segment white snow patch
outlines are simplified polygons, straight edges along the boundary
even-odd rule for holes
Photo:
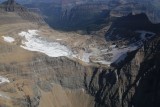
[[[51,57],[67,56],[70,56],[71,55],[71,51],[65,46],[60,44],[61,43],[55,42],[50,42],[46,40],[45,40],[41,37],[39,37],[37,33],[39,31],[35,30],[28,30],[28,32],[23,31],[20,33],[19,34],[20,36],[25,38],[26,39],[22,41],[23,46],[22,44],[21,47],[27,50],[32,51],[40,52],[45,54]]]
[[[95,61],[93,62],[101,63],[102,64],[109,65],[109,67],[112,63],[116,63],[117,64],[124,60],[125,60],[126,56],[127,58],[127,53],[130,52],[137,50],[139,48],[136,46],[128,46],[130,47],[120,49],[116,48],[113,48],[113,50],[107,53],[110,54],[108,53],[112,54],[111,58],[112,57],[110,61],[103,60]]]
[[[9,79],[4,77],[0,76],[0,84],[6,83],[10,83]]]
[[[58,41],[63,40],[61,39],[55,39]]]
[[[84,53],[80,55],[78,54],[73,57],[79,59],[82,61],[88,63],[92,61],[92,62],[99,63],[110,66],[112,63],[116,63],[117,64],[124,60],[125,60],[126,56],[127,58],[127,53],[132,52],[138,49],[139,47],[139,45],[131,44],[133,45],[131,45],[127,47],[120,48],[116,48],[116,45],[113,45],[109,46],[113,49],[110,51],[107,50],[109,49],[98,50],[102,53],[100,54],[96,54],[96,52],[87,53],[83,52]],[[111,57],[112,57],[111,60],[108,61],[106,60],[102,57],[99,58],[101,59],[95,59],[90,61],[90,57],[91,57],[93,56],[98,58],[100,55],[104,55],[106,54],[112,54]]]
[[[112,63],[111,61],[99,60],[101,61],[95,61],[93,62],[99,63],[110,66]]]
[[[139,47],[137,46],[128,46],[127,48],[117,49],[118,48],[112,49],[114,50],[110,52],[113,54],[113,57],[111,62],[115,62],[118,61],[119,63],[122,59],[126,59],[123,57],[127,56],[127,53],[130,52],[137,50]],[[121,56],[122,56],[122,57],[121,58]]]
[[[5,42],[11,43],[15,41],[15,39],[9,36],[2,36]]]
[[[155,33],[146,31],[136,31],[137,33],[141,33],[141,40],[146,40],[150,39],[155,36]],[[147,36],[147,34],[148,34],[148,35]]]
[[[93,54],[91,53],[83,53],[82,57],[80,58],[78,58],[84,62],[89,63],[90,61],[90,56]]]
[[[0,97],[7,99],[9,99],[11,98],[2,93],[0,93]]]
[[[37,34],[38,30],[28,30],[29,33],[33,35],[38,35],[38,32]]]
[[[133,43],[128,45],[129,46],[123,46],[119,48],[116,48],[116,45],[112,45],[108,46],[113,50],[104,49],[99,51],[101,51],[102,58],[101,56],[100,59],[92,60],[94,62],[103,64],[111,66],[110,65],[110,64],[115,63],[115,64],[119,64],[121,62],[125,60],[128,55],[128,53],[132,52],[138,49],[142,46],[144,41],[147,41],[151,39],[155,36],[155,33],[150,32],[146,31],[137,31],[135,32],[140,33],[139,39],[137,40],[135,40],[137,41]],[[108,55],[106,54],[110,55],[110,60],[108,59],[109,60],[104,60],[106,59],[102,56],[104,55]],[[113,30],[108,37],[109,38],[111,37],[114,30],[113,28]],[[99,55],[95,55],[98,57],[99,57]],[[94,54],[89,55],[91,56]]]
[[[118,45],[111,45],[110,48],[114,48]]]
[[[122,55],[114,62],[117,64],[121,62],[122,61],[124,61],[127,56],[127,53],[126,53]]]
[[[85,89],[83,87],[82,90],[83,94],[85,91]]]

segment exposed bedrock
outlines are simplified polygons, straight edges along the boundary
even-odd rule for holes
[[[158,80],[159,72],[159,67],[158,63],[159,59],[157,55],[160,54],[156,51],[159,51],[159,40],[153,40],[152,42],[145,44],[142,48],[138,50],[134,57],[132,57],[131,61],[126,62],[121,68],[117,69],[116,68],[112,69],[98,69],[93,72],[93,75],[89,84],[87,88],[91,95],[95,96],[96,107],[152,107],[153,104],[155,106],[153,107],[158,107],[159,104],[158,99],[159,101],[159,96],[158,92],[159,88],[159,78]]]
[[[78,2],[80,1],[74,0],[73,1],[69,0],[65,1],[61,3],[55,3],[57,2],[51,3],[37,3],[36,5],[32,4],[27,4],[25,5],[29,8],[38,8],[45,17],[44,17],[46,21],[51,27],[56,28],[62,30],[78,30],[93,31],[98,30],[110,24],[109,22],[111,17],[115,17],[117,18],[126,16],[130,14],[131,13],[134,15],[145,13],[149,19],[152,23],[160,23],[159,17],[160,17],[159,1],[157,0],[153,0],[153,2],[148,0],[131,0],[133,1],[125,0],[103,0],[89,1],[89,0]]]
[[[159,107],[159,103],[160,97],[159,93],[160,83],[159,74],[160,67],[159,58],[160,52],[160,46],[159,29],[159,25],[154,25],[150,23],[144,14],[133,17],[129,15],[130,16],[119,18],[112,26],[108,33],[111,33],[115,26],[117,29],[111,34],[112,38],[110,40],[116,41],[116,36],[118,33],[122,40],[130,40],[131,36],[136,36],[132,33],[137,30],[148,30],[155,33],[157,36],[148,40],[142,41],[143,45],[136,50],[132,52],[130,52],[126,60],[117,65],[112,64],[110,67],[99,64],[91,65],[87,65],[82,62],[64,57],[54,58],[49,57],[41,53],[34,52],[33,57],[25,59],[25,62],[8,62],[0,63],[0,73],[5,76],[9,78],[10,83],[5,84],[1,84],[0,89],[4,92],[0,92],[0,107]],[[2,57],[6,54],[10,55],[14,57],[13,53],[14,47],[7,48],[7,45],[2,45],[1,49]],[[25,18],[28,13],[27,9],[25,14],[20,14],[25,16],[21,18]],[[138,19],[136,25],[131,21],[136,19]],[[24,51],[23,54],[29,55],[28,51]],[[2,5],[2,10],[5,11],[3,6],[7,5]],[[28,17],[27,20],[32,19],[32,17]],[[139,41],[136,39],[130,42]],[[154,28],[150,29],[150,27],[156,27]],[[115,23],[119,21],[121,23]],[[126,33],[126,35],[122,34]]]
[[[159,38],[155,38],[150,42],[145,43],[140,49],[133,53],[132,57],[128,61],[124,62],[122,66],[117,68],[113,67],[108,68],[96,66],[88,66],[81,64],[77,62],[64,57],[56,58],[51,58],[43,55],[39,55],[34,58],[33,61],[19,64],[13,63],[11,65],[1,64],[0,70],[5,71],[12,74],[12,73],[17,74],[16,78],[21,78],[26,79],[33,82],[30,90],[33,91],[33,95],[24,94],[22,98],[16,99],[20,101],[13,100],[17,105],[25,107],[42,107],[46,104],[50,105],[50,107],[54,106],[61,107],[65,106],[68,107],[104,107],[152,107],[153,103],[155,106],[153,107],[158,107],[159,103],[159,80],[159,52],[160,47],[159,42],[160,42]],[[18,86],[19,91],[26,93],[23,86],[24,84]]]

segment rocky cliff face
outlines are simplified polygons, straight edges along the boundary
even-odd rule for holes
[[[158,107],[159,105],[159,101],[158,103],[159,97],[158,91],[159,83],[158,75],[159,70],[158,65],[158,60],[157,56],[159,53],[159,43],[159,39],[158,40],[157,39],[157,38],[152,41],[148,43],[145,44],[142,48],[137,51],[137,53],[133,53],[134,57],[120,68],[109,69],[105,70],[106,69],[100,69],[94,72],[93,78],[94,77],[89,86],[89,92],[93,94],[95,96],[96,106],[97,107],[148,107],[152,107],[154,104],[154,107]],[[98,88],[97,86],[98,83]]]
[[[40,15],[36,14],[33,12],[29,10],[21,5],[17,3],[13,0],[10,0],[6,1],[1,4],[0,5],[1,18],[2,18],[6,17],[6,13],[13,12],[15,14],[17,14],[17,16],[21,16],[20,17],[24,19],[22,20],[27,20],[34,23],[35,22],[40,24],[44,24],[45,23],[43,19]],[[13,17],[12,19],[10,16],[10,21],[7,22],[14,21],[18,21],[16,20],[19,18],[15,19],[16,15],[13,16],[14,15],[9,15]],[[6,22],[5,19],[1,21]],[[7,19],[9,18],[5,18]]]
[[[25,9],[23,10],[17,10],[15,9],[9,12],[5,10],[5,4],[1,4],[0,19],[0,35],[5,35],[0,37],[0,102],[0,106],[5,107],[153,107],[159,107],[159,102],[160,98],[159,93],[159,59],[160,47],[159,28],[159,24],[152,24],[148,19],[145,14],[135,15],[130,15],[116,19],[112,18],[112,23],[107,32],[103,30],[102,37],[99,35],[79,35],[72,32],[71,33],[61,32],[50,29],[47,25],[39,24],[39,16],[37,20],[33,15],[33,13]],[[25,37],[18,36],[19,32],[28,31],[28,29],[37,29],[42,32],[39,34],[42,35],[39,39],[35,39],[30,42],[42,44],[40,48],[41,50],[43,47],[43,42],[45,42],[49,39],[47,46],[58,40],[60,43],[66,45],[70,44],[71,48],[82,49],[85,53],[85,50],[91,51],[101,49],[105,52],[111,52],[112,47],[118,47],[119,52],[123,48],[128,47],[127,43],[133,45],[140,43],[141,45],[133,51],[126,52],[127,56],[123,60],[118,63],[113,63],[109,66],[106,64],[91,62],[87,64],[77,59],[70,57],[50,57],[45,54],[38,52],[31,52],[20,47],[25,47],[23,43],[28,41],[26,40],[21,43],[21,38],[23,41]],[[94,13],[107,17],[100,11],[107,8],[101,2],[98,6],[92,3],[88,5],[81,5],[72,9],[73,12],[69,19],[75,20],[78,14],[85,15],[84,10],[88,10],[90,12],[94,8]],[[138,37],[137,30],[146,30],[154,33],[155,34],[152,38],[151,33]],[[113,55],[104,54],[104,60],[109,60],[106,58]],[[4,37],[9,35],[7,42],[6,43]],[[105,44],[105,38],[108,44]],[[30,48],[34,47],[34,43]],[[75,16],[76,10],[78,12]],[[142,41],[138,39],[143,38]],[[29,35],[30,39],[32,35]],[[87,41],[87,44],[83,43]],[[144,39],[148,37],[149,39]],[[93,59],[95,59],[96,55]]]
[[[30,7],[39,8],[42,13],[47,16],[45,19],[51,27],[66,30],[86,30],[93,31],[98,30],[106,25],[108,25],[108,22],[109,18],[114,17],[121,17],[126,16],[130,14],[136,15],[137,14],[145,13],[152,23],[158,23],[160,22],[159,18],[160,16],[159,9],[160,11],[159,4],[160,6],[159,1],[155,0],[154,1],[144,0],[132,0],[134,1],[122,0],[95,0],[94,1],[88,0],[85,1],[81,0],[62,0],[61,2],[47,3],[37,3],[36,5],[32,4],[28,4],[25,6]]]
[[[90,73],[92,72],[92,68],[83,66],[76,62],[62,57],[63,58],[51,58],[44,56],[40,55],[39,57],[34,58],[32,62],[27,62],[29,63],[18,65],[20,64],[15,64],[11,65],[3,64],[1,63],[0,71],[6,72],[7,73],[11,75],[17,74],[15,80],[12,80],[16,82],[17,83],[13,83],[17,86],[11,87],[8,85],[6,86],[10,89],[7,91],[8,93],[12,93],[10,90],[15,90],[13,93],[17,93],[21,94],[16,96],[19,98],[14,97],[10,99],[15,105],[12,106],[17,107],[39,107],[37,106],[43,107],[47,106],[54,107],[54,106],[61,107],[65,106],[70,107],[76,107],[74,106],[81,107],[93,107],[94,105],[94,98],[88,94],[85,90],[85,83],[84,79],[85,77],[85,73],[88,74],[88,80],[87,80],[89,83]],[[27,72],[23,70],[23,67],[28,68]],[[21,70],[19,69],[22,68]]]
[[[28,4],[24,5],[27,6],[29,8],[36,8],[40,9],[41,13],[46,16],[45,19],[45,20],[51,27],[63,30],[77,30],[81,29],[85,30],[91,28],[91,26],[93,26],[92,30],[93,29],[99,28],[99,25],[106,22],[106,18],[107,18],[109,14],[108,10],[105,9],[109,8],[106,6],[106,2],[105,4],[101,3],[89,3],[83,2],[79,4],[73,3],[64,4],[54,3],[39,3],[36,5],[32,4]]]
[[[70,107],[75,107],[73,106],[82,107],[94,107],[92,106],[101,107],[140,107],[144,106],[147,107],[151,107],[154,103],[154,107],[159,107],[159,96],[158,92],[159,86],[159,57],[158,59],[159,51],[159,38],[156,38],[151,41],[144,44],[140,49],[133,53],[132,57],[120,67],[112,67],[108,68],[95,66],[86,66],[79,64],[79,63],[63,57],[59,58],[50,58],[43,55],[40,55],[36,57],[31,61],[24,64],[1,64],[0,71],[3,71],[4,74],[10,75],[10,78],[13,78],[13,82],[14,88],[10,85],[4,86],[8,88],[0,87],[4,90],[11,96],[11,93],[19,93],[21,96],[17,95],[17,99],[14,95],[11,99],[16,106],[17,107],[45,107],[46,105],[52,107],[56,106],[61,107],[65,106]],[[15,74],[17,76],[11,76]]]

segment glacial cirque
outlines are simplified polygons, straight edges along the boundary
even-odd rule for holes
[[[98,63],[110,66],[112,63],[117,64],[117,65],[125,60],[128,56],[128,54],[138,49],[143,45],[143,41],[145,41],[149,40],[155,36],[155,34],[151,32],[143,31],[136,31],[138,39],[134,38],[136,42],[132,42],[126,45],[119,47],[115,47],[118,45],[112,45],[112,44],[105,48],[99,49],[98,46],[95,46],[96,49],[95,49],[90,52],[88,52],[84,50],[75,50],[71,48],[70,49],[68,44],[63,45],[59,42],[58,41],[60,40],[61,42],[65,40],[62,39],[50,40],[46,37],[41,35],[39,30],[28,30],[27,32],[23,31],[18,34],[21,38],[22,39],[22,43],[20,46],[20,47],[29,51],[34,51],[46,54],[47,55],[50,57],[56,57],[65,56],[69,58],[75,58],[80,60],[84,62],[85,63]],[[13,42],[14,38],[8,37],[4,37],[4,40],[7,42]],[[85,50],[89,50],[91,48],[89,48]],[[8,40],[8,41],[6,40],[7,38]]]

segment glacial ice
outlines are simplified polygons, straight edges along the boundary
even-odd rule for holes
[[[28,30],[27,32],[23,31],[18,35],[22,37],[22,44],[23,45],[19,46],[27,50],[32,51],[40,52],[45,54],[51,57],[55,57],[66,56],[66,57],[75,58],[87,63],[91,62],[90,58],[91,56],[95,56],[99,57],[99,55],[111,54],[111,58],[110,60],[106,60],[102,58],[102,60],[100,57],[100,60],[92,60],[92,62],[104,64],[109,66],[113,63],[118,64],[123,61],[125,60],[128,55],[128,53],[132,52],[136,50],[142,46],[143,45],[143,41],[152,38],[155,34],[151,32],[141,31],[137,31],[137,33],[140,33],[140,39],[133,43],[125,47],[117,48],[116,45],[112,45],[109,47],[113,49],[110,51],[107,50],[109,49],[99,50],[102,54],[94,54],[97,52],[93,52],[95,51],[89,53],[83,52],[84,53],[73,54],[73,52],[68,47],[63,45],[58,42],[53,42],[49,41],[44,38],[40,37],[38,33],[38,30]],[[146,36],[146,34],[148,34],[151,36]]]
[[[9,36],[2,36],[5,42],[11,43],[15,41],[15,39]]]
[[[41,38],[42,37],[39,37],[37,32],[39,31],[36,30],[28,30],[28,32],[23,31],[20,33],[18,34],[22,37],[24,37],[24,41],[23,39],[22,44],[23,45],[19,46],[25,49],[30,51],[34,51],[43,53],[51,57],[69,56],[71,55],[71,51],[65,46],[60,44],[61,43],[55,42],[50,42]]]
[[[0,84],[6,83],[10,83],[10,81],[8,80],[9,79],[1,76],[0,77]]]

